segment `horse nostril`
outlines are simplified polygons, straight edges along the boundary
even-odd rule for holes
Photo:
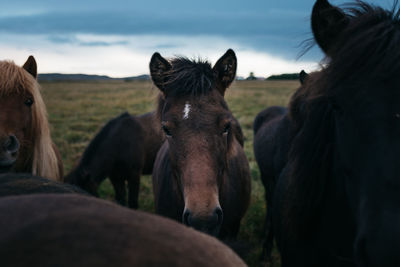
[[[223,218],[223,212],[221,208],[219,207],[217,207],[214,211],[214,216],[216,216],[217,220],[216,226],[217,224],[218,226],[222,224]]]
[[[17,138],[13,135],[11,135],[3,144],[3,146],[4,150],[11,154],[12,154],[16,153],[19,149],[19,143]]]
[[[190,223],[192,215],[191,211],[186,209],[183,214],[182,219],[183,224],[188,225],[186,226],[191,226],[191,223]]]

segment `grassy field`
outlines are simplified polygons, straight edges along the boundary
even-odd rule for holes
[[[153,110],[155,106],[155,101],[158,91],[149,81],[121,82],[95,82],[79,83],[75,82],[65,83],[41,83],[42,91],[48,110],[50,122],[52,126],[52,137],[62,153],[66,174],[70,171],[90,141],[107,121],[125,111],[135,114],[141,114]],[[253,134],[252,127],[253,121],[258,112],[269,106],[276,105],[286,105],[291,95],[300,84],[296,81],[237,81],[227,90],[226,97],[229,107],[240,123],[243,129],[245,137],[245,151],[251,167],[252,185],[252,195],[250,207],[242,223],[239,239],[251,244],[251,250],[246,259],[249,266],[260,266],[259,257],[261,253],[263,233],[263,225],[266,208],[264,197],[264,190],[260,180],[260,176],[253,152]],[[141,210],[154,212],[153,196],[150,176],[142,176],[139,203]],[[100,194],[102,198],[113,200],[113,191],[110,183],[107,179],[100,187]],[[279,255],[275,250],[274,256],[278,261]]]

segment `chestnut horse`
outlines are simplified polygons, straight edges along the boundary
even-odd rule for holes
[[[14,196],[0,198],[0,251],[1,265],[17,267],[36,266],[48,267],[55,266],[61,267],[74,266],[99,267],[113,266],[117,267],[140,266],[173,266],[180,267],[221,266],[244,267],[245,263],[229,248],[214,238],[190,229],[171,220],[154,215],[128,209],[100,199],[73,194],[40,194],[36,195]]]
[[[208,62],[194,61],[180,57],[167,61],[158,52],[152,56],[150,64],[150,72],[154,83],[160,90],[159,103],[157,108],[161,122],[160,126],[165,131],[166,140],[158,153],[153,172],[153,188],[155,196],[156,213],[172,218],[196,229],[218,237],[222,239],[234,239],[238,233],[240,222],[248,207],[250,198],[250,178],[248,162],[243,149],[243,136],[239,124],[230,111],[224,99],[225,91],[235,77],[237,62],[235,54],[232,50],[228,50],[217,62],[213,68]]]
[[[108,176],[112,183],[115,191],[115,197],[118,203],[122,205],[126,205],[126,188],[125,181],[128,181],[128,205],[132,208],[138,208],[138,197],[141,174],[151,174],[157,153],[165,138],[155,112],[151,112],[138,116],[133,116],[127,113],[122,114],[108,122],[93,139],[85,150],[81,159],[78,165],[70,174],[64,178],[67,183],[75,184],[93,195],[98,196],[97,189],[101,182]]]
[[[63,168],[60,156],[56,147],[51,139],[46,109],[45,105],[40,93],[38,84],[36,80],[37,76],[37,66],[34,58],[30,56],[22,68],[9,61],[0,61],[0,105],[1,109],[0,116],[0,173],[9,172],[23,172],[41,176],[51,179],[60,180],[63,175]]]
[[[310,76],[303,89],[303,93],[296,96],[292,101],[289,111],[293,132],[287,163],[278,180],[274,191],[273,214],[274,234],[281,254],[282,266],[357,266],[361,267],[372,266],[386,267],[391,266],[400,266],[400,166],[399,161],[400,137],[400,10],[395,5],[390,11],[358,0],[344,9],[333,6],[326,0],[317,0],[313,8],[311,20],[314,39],[329,59],[321,71]]]

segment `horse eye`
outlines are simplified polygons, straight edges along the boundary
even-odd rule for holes
[[[29,98],[25,100],[24,104],[29,107],[32,106],[32,105],[34,102],[32,98]]]
[[[170,131],[167,126],[163,125],[162,124],[162,129],[166,135],[167,137],[171,137],[172,135]]]
[[[227,123],[224,128],[223,133],[224,134],[228,134],[231,128],[231,124],[229,123]]]

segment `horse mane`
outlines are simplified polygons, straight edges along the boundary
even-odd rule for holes
[[[398,90],[398,75],[400,71],[400,12],[396,7],[389,11],[361,1],[347,5],[346,13],[350,20],[348,25],[334,44],[330,52],[331,57],[320,72],[313,73],[301,91],[293,95],[289,107],[289,115],[293,128],[293,140],[289,155],[288,169],[289,177],[296,177],[289,180],[288,197],[292,199],[288,208],[288,217],[297,221],[288,222],[293,228],[297,228],[296,233],[310,234],[301,229],[314,229],[317,224],[326,190],[326,186],[332,178],[332,166],[335,137],[334,106],[334,98],[339,96],[350,98],[360,90],[369,91],[383,90],[379,84],[389,84],[391,88]]]
[[[213,89],[214,81],[214,74],[210,63],[206,61],[202,61],[201,59],[195,60],[191,60],[185,57],[177,57],[170,61],[172,68],[166,74],[166,81],[164,84],[165,91],[168,96],[175,97],[191,95],[197,95],[195,96],[203,95],[209,93]]]
[[[291,147],[288,155],[289,177],[296,177],[293,179],[289,180],[289,196],[296,199],[289,208],[288,212],[293,214],[288,217],[297,219],[296,223],[292,222],[299,229],[310,229],[313,227],[312,222],[318,222],[312,218],[318,218],[320,209],[322,205],[325,193],[326,185],[330,178],[332,156],[334,140],[334,125],[333,112],[328,103],[322,99],[307,106],[303,114],[297,114],[296,119],[303,121],[294,121],[292,124],[291,134],[296,133],[292,138]]]
[[[394,80],[398,76],[400,69],[400,51],[399,47],[400,39],[400,9],[397,8],[397,0],[390,11],[361,1],[358,1],[352,4],[347,4],[346,12],[350,20],[348,25],[332,49],[331,54],[334,55],[328,65],[327,69],[329,80],[325,82],[332,84],[324,92],[333,95],[341,92],[337,92],[338,83],[346,82],[350,84],[352,88],[360,88],[366,86],[372,89],[371,82],[382,84],[391,79]],[[364,79],[355,78],[356,77],[368,76]]]
[[[31,162],[31,166],[27,166],[31,169],[32,174],[56,180],[61,180],[61,174],[59,169],[57,156],[51,139],[46,108],[39,89],[39,85],[35,79],[26,71],[22,68],[18,66],[11,61],[0,61],[0,96],[5,96],[14,94],[23,95],[30,95],[34,98],[34,103],[32,106],[32,126],[31,133],[33,138],[32,151],[28,158],[27,162]]]

